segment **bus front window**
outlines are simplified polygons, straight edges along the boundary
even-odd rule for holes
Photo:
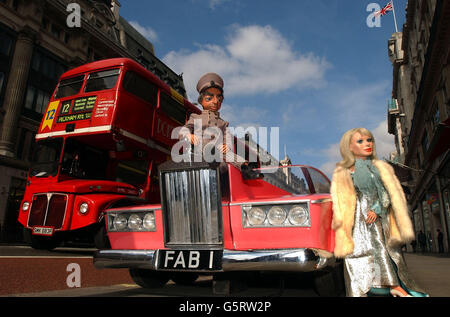
[[[104,90],[112,89],[115,85],[117,81],[120,71],[120,69],[114,69],[110,70],[102,71],[91,73],[88,78],[85,89],[85,92],[90,92]]]
[[[55,96],[54,98],[57,99],[71,96],[77,94],[80,90],[84,80],[84,74],[79,76],[67,79],[62,79],[58,85]]]
[[[106,169],[108,161],[108,155],[107,151],[101,150],[90,146],[72,138],[68,138],[66,141],[61,168],[61,173],[73,177],[87,179],[108,180],[107,172]]]
[[[37,142],[33,156],[30,171],[30,177],[42,177],[55,176],[58,171],[58,165],[63,142],[63,138],[56,138],[54,139],[42,140]]]

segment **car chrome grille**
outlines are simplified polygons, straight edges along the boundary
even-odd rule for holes
[[[41,226],[50,226],[56,229],[60,229],[63,224],[66,210],[67,202],[67,195],[55,194],[38,194],[33,196],[28,223],[28,227]]]
[[[211,245],[222,244],[222,239],[221,200],[219,182],[219,174],[218,169],[213,169],[204,168],[200,169],[191,169],[180,171],[161,172],[163,208],[165,216],[165,226],[166,230],[165,234],[166,244],[177,245]]]

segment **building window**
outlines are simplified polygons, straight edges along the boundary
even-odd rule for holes
[[[42,25],[42,29],[45,29],[43,30],[48,31],[50,23],[48,19],[47,18],[43,18],[42,20],[41,27]]]
[[[4,72],[1,72],[0,70],[0,96],[3,89],[3,85],[5,76]]]
[[[435,129],[438,125],[440,121],[440,113],[438,105],[436,104],[434,111],[433,120],[434,127]]]
[[[36,48],[33,55],[31,62],[27,88],[24,101],[23,114],[28,117],[37,121],[41,121],[42,115],[45,111],[49,101],[50,97],[55,89],[59,78],[65,70],[66,66],[50,53],[47,53],[43,48]]]
[[[51,94],[35,87],[31,85],[29,85],[27,89],[25,101],[25,109],[27,109],[35,112],[39,114],[43,114],[45,111],[50,99]]]
[[[58,80],[64,71],[65,67],[50,57],[45,55],[38,51],[37,50],[33,56],[32,63],[32,69],[36,72],[41,74],[49,79]]]
[[[429,145],[429,141],[428,136],[426,131],[424,131],[424,134],[422,138],[421,142],[423,153],[426,153]]]
[[[13,41],[12,37],[4,33],[0,33],[0,54],[5,56],[9,56],[11,52],[11,49]]]
[[[54,24],[52,24],[50,30],[51,34],[55,37],[59,39],[60,39],[61,35],[61,31],[62,32],[60,28]]]

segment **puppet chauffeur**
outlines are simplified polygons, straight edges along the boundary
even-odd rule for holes
[[[188,129],[181,129],[179,133],[179,139],[185,139],[191,144],[201,149],[202,154],[206,161],[211,161],[211,157],[223,159],[239,168],[245,160],[233,152],[233,136],[229,133],[228,128],[229,123],[221,118],[219,111],[222,105],[224,98],[223,91],[224,83],[222,78],[217,73],[207,73],[200,78],[196,87],[199,94],[198,101],[202,106],[203,110],[201,114],[191,114],[184,127]]]

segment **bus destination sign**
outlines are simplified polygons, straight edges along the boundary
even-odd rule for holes
[[[64,123],[74,121],[89,119],[92,117],[92,111],[95,105],[98,96],[87,97],[79,98],[74,100],[72,109],[71,110],[72,101],[67,101],[62,103],[60,114],[57,119],[57,123]]]

